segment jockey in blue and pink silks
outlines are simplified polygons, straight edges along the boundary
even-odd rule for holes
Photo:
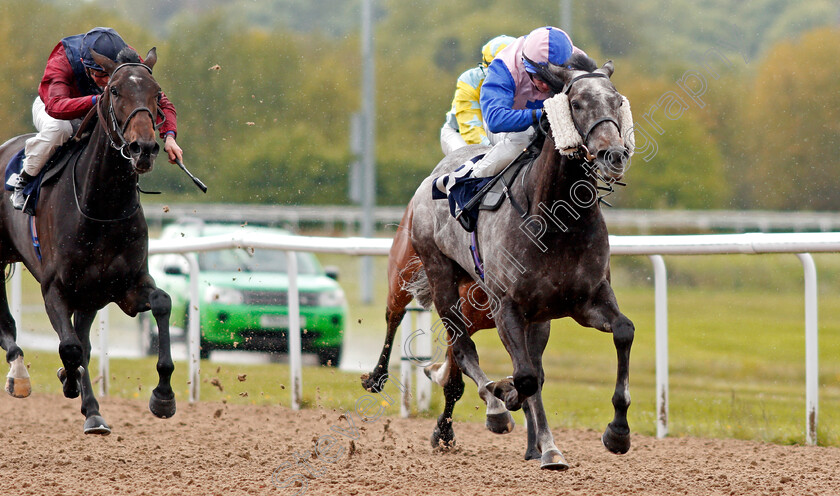
[[[515,159],[531,140],[542,115],[543,101],[552,96],[550,88],[535,75],[537,71],[524,57],[540,65],[554,64],[563,67],[574,53],[586,54],[573,45],[569,36],[557,27],[546,26],[534,30],[526,36],[520,37],[500,52],[489,66],[488,73],[481,90],[480,103],[486,129],[493,148],[472,167],[472,177],[490,177],[497,174]]]

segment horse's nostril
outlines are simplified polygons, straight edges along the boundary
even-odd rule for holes
[[[626,162],[629,157],[629,152],[625,149],[611,149],[607,151],[606,158],[607,162],[613,165],[618,166],[623,166]]]
[[[145,141],[137,140],[132,142],[128,146],[128,151],[132,156],[147,155],[157,156],[161,146],[155,141]]]

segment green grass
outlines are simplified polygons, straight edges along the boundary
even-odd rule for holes
[[[670,434],[760,440],[784,444],[804,442],[805,406],[804,310],[801,267],[795,256],[753,256],[668,257],[669,281]],[[567,321],[555,321],[545,357],[546,383],[543,397],[552,427],[603,429],[612,417],[611,397],[615,380],[615,352],[611,336]],[[633,400],[629,416],[632,431],[655,435],[655,382],[654,305],[650,265],[644,257],[616,257],[613,263],[616,292],[623,312],[634,321],[637,331],[631,359],[631,392]],[[840,258],[836,255],[816,256],[820,279],[819,325],[820,333],[819,445],[840,446],[840,277]],[[289,404],[288,368],[285,364],[233,365],[202,362],[202,400],[252,404]],[[320,256],[323,263],[341,266],[341,280],[350,300],[352,332],[380,337],[384,334],[385,258],[376,258],[375,302],[366,306],[359,301],[357,287],[359,260],[337,256]],[[359,384],[359,374],[318,367],[306,367],[303,373],[304,406],[350,409],[364,393]],[[146,399],[156,381],[153,359],[112,360],[111,395]],[[492,379],[511,374],[510,359],[493,330],[486,330],[474,336],[483,368]],[[60,363],[56,354],[32,351],[25,356],[30,363],[34,390],[59,394],[60,386],[53,373]],[[466,391],[454,414],[455,421],[484,422],[484,406],[467,378]],[[186,364],[178,363],[173,381],[179,401],[187,401]],[[441,389],[434,386],[431,411],[420,416],[433,418],[442,408]],[[399,396],[393,384],[385,391],[392,399]],[[399,415],[399,404],[389,406],[388,415]],[[223,392],[209,383],[215,377],[224,388]],[[521,429],[524,425],[521,412],[514,415]],[[248,374],[245,382],[237,381],[238,374]]]

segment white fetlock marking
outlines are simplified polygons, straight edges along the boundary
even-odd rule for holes
[[[5,388],[8,393],[14,397],[23,398],[31,395],[31,388],[30,377],[23,360],[23,356],[19,356],[10,363],[10,370],[8,374]]]
[[[504,413],[508,411],[504,405],[504,403],[494,397],[492,398],[496,401],[491,401],[487,403],[486,411],[486,415],[494,415]]]
[[[430,377],[432,381],[443,387],[448,380],[450,369],[450,364],[447,358],[436,370],[432,370],[430,373]]]
[[[30,377],[27,369],[25,365],[23,360],[23,356],[19,356],[14,360],[12,361],[9,373],[8,372],[7,377],[12,377],[16,379],[27,379]]]

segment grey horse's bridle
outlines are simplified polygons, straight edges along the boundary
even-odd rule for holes
[[[569,157],[580,160],[593,176],[606,186],[596,185],[597,189],[604,192],[598,195],[598,201],[608,206],[613,206],[603,198],[615,192],[613,185],[626,186],[626,183],[605,177],[593,164],[597,158],[590,151],[586,144],[591,134],[597,126],[606,122],[611,123],[616,126],[620,136],[622,135],[621,125],[614,118],[607,116],[596,119],[584,133],[574,117],[574,113],[570,112],[572,122],[577,132],[583,140],[576,151]],[[589,78],[604,78],[609,80],[609,76],[605,74],[597,72],[580,74],[564,85],[562,92],[567,98],[574,83],[582,79]],[[547,134],[547,132],[543,127],[542,119],[539,126],[541,132]]]
[[[593,158],[586,145],[591,134],[598,125],[607,122],[614,124],[619,132],[619,136],[621,136],[621,126],[616,120],[609,116],[600,118],[590,125],[589,129],[584,133],[577,122],[574,118],[574,113],[572,113],[572,121],[583,140],[583,144],[582,146],[586,154],[586,158],[587,162],[591,162]],[[571,80],[563,89],[563,93],[568,96],[573,84],[581,79],[597,77],[609,79],[608,75],[598,72],[592,72],[579,75]]]

